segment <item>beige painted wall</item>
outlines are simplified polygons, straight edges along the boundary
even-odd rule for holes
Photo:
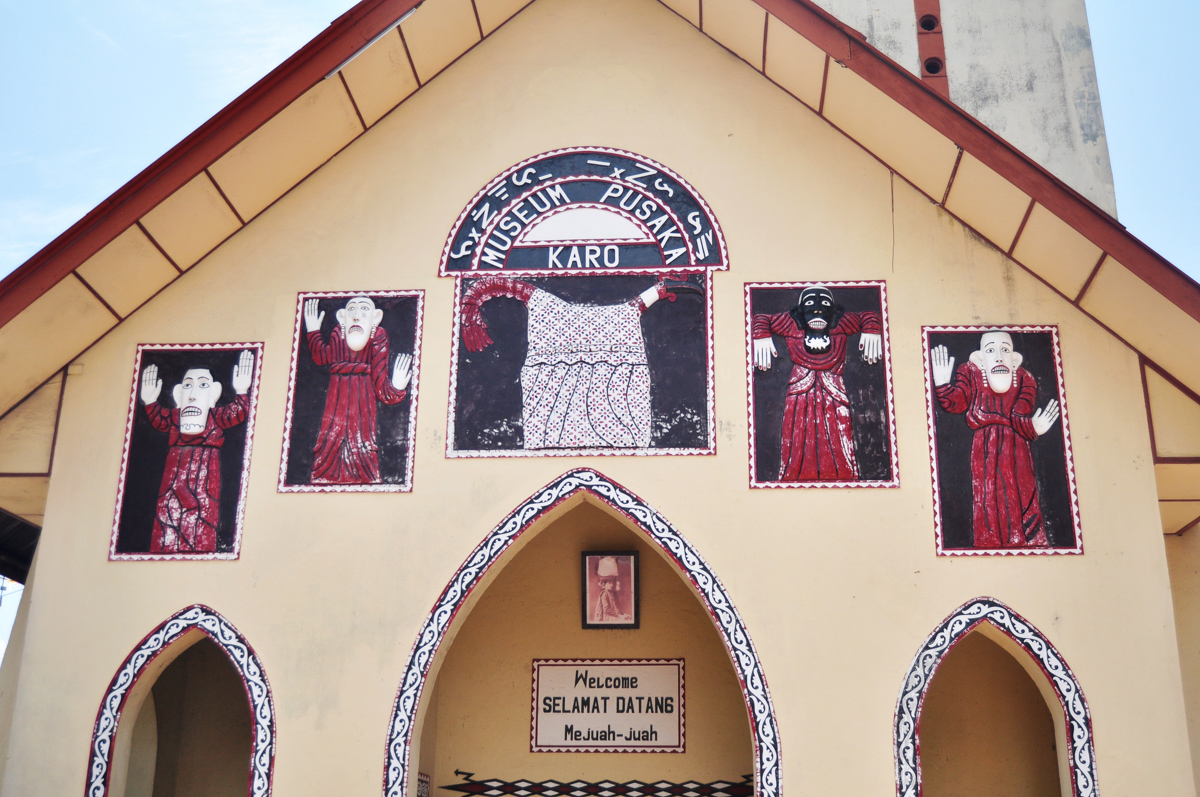
[[[957,605],[983,593],[1003,600],[1036,624],[1067,657],[1094,712],[1100,786],[1107,794],[1148,793],[1170,797],[1194,794],[1171,603],[1136,356],[1051,291],[976,237],[820,119],[653,0],[539,0],[268,210],[79,359],[86,369],[68,382],[39,558],[37,599],[30,611],[3,794],[56,795],[80,789],[98,703],[117,666],[145,633],[183,606],[203,601],[225,614],[254,645],[274,689],[279,731],[274,783],[277,795],[379,794],[389,711],[418,627],[455,569],[476,543],[519,502],[566,469],[590,464],[642,496],[682,531],[713,566],[736,603],[761,655],[780,723],[784,788],[795,794],[889,794],[893,789],[892,717],[902,676],[929,631]],[[728,238],[732,271],[715,275],[717,456],[448,461],[444,455],[453,283],[434,275],[445,235],[468,199],[496,173],[541,150],[585,144],[622,147],[661,161],[688,178],[709,201]],[[1084,557],[935,558],[920,326],[989,323],[1059,324],[1086,546]],[[743,282],[805,279],[887,279],[902,487],[890,490],[747,490]],[[106,558],[136,343],[264,340],[266,345],[241,559],[235,562],[117,563]],[[422,287],[427,293],[414,492],[410,494],[280,495],[276,490],[296,291]]]
[[[1191,747],[1197,794],[1200,794],[1200,735],[1200,533],[1194,528],[1180,535],[1164,535],[1173,596],[1178,649],[1181,665],[1183,689],[1188,721],[1188,733]]]
[[[0,666],[0,754],[10,749],[9,743],[13,726],[14,711],[17,697],[24,644],[32,598],[38,558],[36,552],[19,603],[17,613]],[[0,786],[1,788],[8,760],[7,755],[0,755]]]
[[[185,651],[162,672],[152,689],[153,701],[148,701],[142,706],[152,706],[156,722],[153,797],[237,797],[245,792],[249,775],[252,740],[251,716],[247,696],[238,674],[224,651],[205,636]],[[131,764],[141,758],[135,726]]]
[[[503,569],[476,604],[453,641],[437,679],[436,765],[431,774],[434,788],[457,782],[454,769],[477,773],[475,778],[616,780],[736,781],[753,772],[753,752],[745,703],[729,657],[706,610],[675,569],[646,539],[598,508],[584,503],[545,527]],[[530,752],[531,661],[535,658],[684,658],[686,753],[567,754]],[[634,630],[584,630],[580,623],[580,552],[587,550],[640,550],[641,580],[641,628]]]
[[[1060,789],[1054,723],[1043,696],[1024,669],[1007,651],[980,633],[970,633],[954,646],[939,666],[931,682],[920,714],[920,746],[923,780],[923,797],[952,797],[970,795],[974,797],[1060,797]]]
[[[126,776],[124,797],[153,797],[158,750],[158,719],[154,701],[153,690],[143,702],[134,720]],[[116,786],[110,780],[110,787],[115,790]]]

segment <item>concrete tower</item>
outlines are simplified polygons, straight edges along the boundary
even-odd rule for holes
[[[1116,200],[1084,0],[1005,0],[998,2],[960,0],[817,0],[818,4],[844,22],[855,27],[873,44],[909,71],[947,87],[950,99],[1110,215],[1116,216]],[[940,58],[933,75],[925,67],[930,57]],[[937,23],[928,31],[930,16]]]

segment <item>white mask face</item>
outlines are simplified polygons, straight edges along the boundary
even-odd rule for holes
[[[1005,332],[989,332],[982,335],[979,353],[980,363],[990,388],[997,393],[1005,393],[1010,390],[1021,359],[1020,355],[1014,352],[1011,336]]]
[[[370,341],[376,327],[382,319],[382,311],[376,310],[373,301],[367,297],[355,297],[348,302],[345,308],[337,312],[336,316],[342,328],[347,345],[351,350],[356,352],[364,349]]]
[[[181,432],[185,434],[199,434],[206,428],[209,412],[216,405],[221,393],[222,386],[213,380],[211,372],[206,368],[188,369],[179,385],[174,388],[173,397],[180,412],[179,424]]]

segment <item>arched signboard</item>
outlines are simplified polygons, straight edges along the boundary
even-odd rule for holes
[[[706,203],[685,180],[657,162],[629,152],[603,148],[573,148],[549,152],[521,162],[494,179],[476,195],[458,218],[443,251],[439,274],[447,276],[468,272],[557,272],[579,270],[619,273],[671,270],[676,271],[727,269],[727,251],[721,231]]]
[[[714,453],[711,299],[711,272],[728,268],[725,240],[708,205],[684,179],[656,161],[628,152],[602,148],[575,148],[554,151],[525,160],[496,177],[474,196],[455,223],[443,250],[440,275],[456,277],[456,312],[452,362],[452,405],[448,420],[448,457],[688,454]]]

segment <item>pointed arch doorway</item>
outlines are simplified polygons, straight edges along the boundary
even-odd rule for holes
[[[1027,786],[1018,793],[1059,792],[1066,797],[1096,797],[1096,761],[1090,710],[1082,688],[1060,652],[1032,623],[999,600],[982,596],[960,606],[927,637],[906,673],[896,709],[894,731],[897,797],[922,797],[925,793],[922,772],[921,724],[927,696],[942,663],[953,658],[954,649],[973,649],[968,655],[997,681],[1005,680],[996,659],[1008,656],[1029,675],[1027,687],[1041,693],[1052,729],[1047,731],[1057,757],[1057,773],[1051,761],[1051,774],[1058,774],[1059,789],[1045,788],[1045,777],[1034,776],[1029,782],[1042,781],[1036,789]],[[1018,725],[1037,734],[1032,722],[1012,722],[1012,715],[1007,722],[996,722],[996,730],[1011,730]],[[968,781],[996,763],[985,758],[967,763],[974,770]],[[1000,699],[1012,703],[1021,699],[1011,688]],[[942,687],[952,692],[956,680],[962,685],[961,671]],[[993,700],[991,706],[1008,710],[1014,707]],[[959,728],[954,731],[964,738],[974,729]],[[984,794],[984,790],[971,785],[971,791]],[[981,641],[985,650],[970,644]],[[987,697],[977,702],[987,706]],[[951,664],[960,671],[961,662]],[[994,644],[978,639],[978,634]],[[954,779],[939,778],[944,783]]]
[[[177,612],[144,637],[120,665],[101,701],[91,739],[85,794],[89,797],[116,797],[147,794],[205,793],[245,793],[253,797],[271,797],[275,750],[275,712],[272,694],[262,663],[246,638],[224,617],[206,605],[196,604]]]
[[[581,469],[562,475],[521,504],[481,542],[451,579],[421,628],[396,698],[389,727],[384,797],[410,797],[434,785],[467,794],[516,795],[600,794],[609,797],[647,797],[677,789],[711,797],[778,797],[780,790],[778,726],[759,659],[743,623],[717,576],[685,538],[666,520],[635,495],[592,469]],[[685,659],[685,753],[531,753],[531,686],[534,659]],[[640,552],[642,597],[640,629],[583,630],[581,618],[580,553],[613,546]]]

